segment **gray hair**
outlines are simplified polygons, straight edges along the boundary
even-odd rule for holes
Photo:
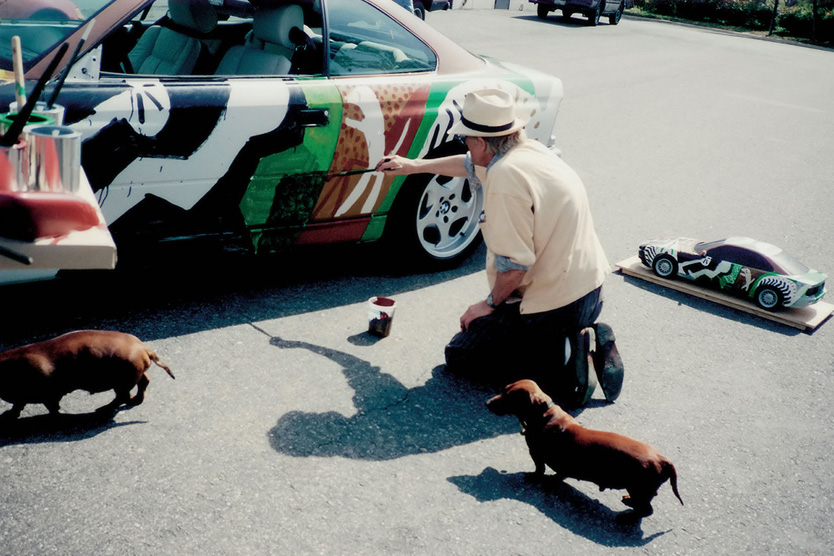
[[[485,141],[487,150],[490,154],[504,154],[514,147],[526,140],[526,134],[523,128],[510,134],[498,136],[486,137],[480,137]]]

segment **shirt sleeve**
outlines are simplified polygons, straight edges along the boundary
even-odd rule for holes
[[[532,267],[528,265],[523,265],[513,262],[510,258],[500,255],[496,255],[495,258],[494,265],[498,272],[501,273],[506,272],[512,270],[520,270],[527,271]]]
[[[503,256],[515,264],[530,268],[536,261],[536,257],[533,233],[534,227],[533,201],[523,183],[524,177],[517,175],[490,174],[490,182],[485,202],[485,219],[482,228],[487,246],[496,256]],[[513,183],[505,182],[493,188],[493,182],[499,180],[510,179]]]

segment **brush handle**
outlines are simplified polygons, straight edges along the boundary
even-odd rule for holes
[[[13,65],[16,87],[15,92],[18,109],[19,111],[26,103],[26,95],[23,66],[21,41],[19,36],[16,35],[11,38],[11,43],[13,59]]]

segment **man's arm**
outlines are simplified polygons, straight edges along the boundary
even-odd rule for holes
[[[516,269],[512,269],[504,272],[498,272],[495,284],[490,294],[492,298],[492,305],[497,306],[504,302],[519,287],[527,270]],[[491,314],[495,309],[488,304],[486,299],[469,307],[460,320],[461,330],[467,330],[471,322],[476,319]]]
[[[425,173],[442,175],[452,177],[467,177],[468,173],[464,163],[465,155],[455,155],[433,159],[410,159],[396,155],[390,155],[385,157],[376,164],[376,171],[384,172],[394,175],[407,175],[419,173]]]

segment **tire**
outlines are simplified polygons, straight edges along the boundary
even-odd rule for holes
[[[411,266],[415,263],[433,266],[455,266],[468,256],[481,242],[479,219],[483,210],[484,190],[470,187],[468,179],[431,175],[417,174],[408,177],[400,190],[391,211],[385,233],[388,250],[401,258],[404,265]],[[427,157],[445,156],[455,149],[459,151],[461,147],[449,147],[445,145]]]
[[[677,261],[672,256],[661,254],[655,257],[652,263],[652,268],[656,275],[663,278],[672,278],[677,275],[678,269]]]
[[[541,4],[537,4],[537,16],[541,19],[547,19],[550,9],[545,5]]]
[[[624,9],[624,4],[620,4],[620,6],[617,11],[613,14],[609,16],[609,23],[612,25],[617,25],[621,19]]]
[[[762,286],[755,292],[755,303],[761,308],[768,311],[774,311],[781,307],[784,299],[782,293],[773,286]]]
[[[414,14],[418,17],[423,20],[425,20],[426,9],[425,8],[422,4],[418,2],[413,2],[414,8]]]
[[[600,20],[602,8],[603,6],[601,2],[597,7],[595,11],[589,12],[587,13],[588,21],[589,26],[597,26]]]

